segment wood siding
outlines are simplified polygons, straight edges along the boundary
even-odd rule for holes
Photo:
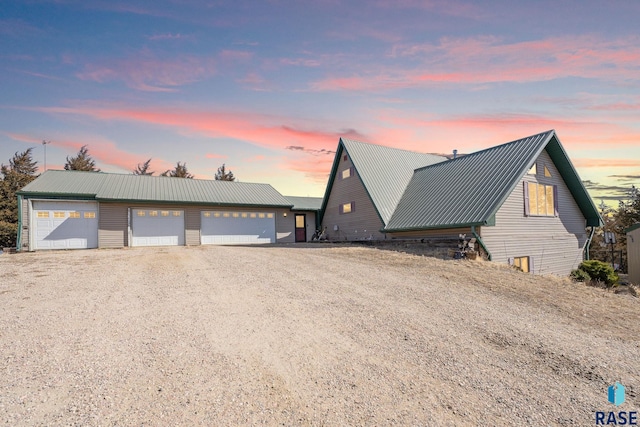
[[[98,203],[99,216],[98,233],[98,248],[120,248],[128,246],[128,205],[124,204],[108,203]]]
[[[639,228],[627,233],[627,256],[629,280],[632,284],[640,285],[640,228]]]
[[[467,227],[465,228],[454,228],[442,229],[424,230],[400,232],[387,233],[388,237],[395,239],[419,239],[423,238],[450,239],[458,239],[459,234],[466,234],[467,240],[472,237],[471,227]],[[479,234],[480,227],[476,227],[476,232]]]
[[[23,198],[20,208],[22,211],[22,229],[18,230],[18,233],[21,233],[20,237],[21,247],[16,250],[32,250],[30,242],[30,225],[29,204],[29,200]]]
[[[322,225],[327,228],[326,232],[329,240],[356,240],[371,239],[376,240],[385,239],[385,235],[380,230],[383,224],[375,209],[371,200],[367,193],[357,172],[352,168],[353,174],[348,178],[342,179],[342,171],[353,166],[349,158],[344,159],[345,150],[343,151],[333,184],[329,194]],[[340,213],[342,204],[354,202],[354,210],[349,213]]]
[[[491,254],[493,261],[507,263],[510,258],[530,256],[530,266],[534,274],[547,274],[568,275],[572,269],[576,268],[583,259],[583,249],[587,240],[586,221],[583,215],[548,154],[544,150],[536,161],[537,167],[537,175],[526,175],[516,187],[496,214],[495,226],[484,226],[480,235]],[[523,182],[534,182],[557,186],[558,217],[525,216]],[[551,177],[544,177],[544,165],[551,172]]]

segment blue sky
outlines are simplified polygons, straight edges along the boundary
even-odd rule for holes
[[[181,160],[196,177],[210,179],[223,162],[241,181],[270,183],[283,194],[322,196],[339,137],[432,153],[471,152],[554,128],[595,200],[620,197],[626,188],[640,183],[640,41],[640,1],[548,1],[526,2],[496,1],[313,1],[144,1],[4,0],[0,9],[0,162],[7,163],[12,154],[34,146],[34,157],[43,164],[43,139],[53,141],[47,147],[47,167],[58,168],[85,143],[103,172],[128,172],[150,157],[153,171],[162,172]]]

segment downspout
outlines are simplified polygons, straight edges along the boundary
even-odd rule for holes
[[[487,255],[488,260],[490,261],[492,260],[492,256],[490,252],[485,245],[481,238],[476,232],[475,224],[471,226],[471,231],[473,235],[478,243],[480,245]]]
[[[21,249],[22,233],[22,196],[18,194],[17,198],[18,208],[18,228],[17,232],[16,251],[20,251]]]
[[[592,225],[590,234],[585,244],[584,253],[585,260],[589,260],[590,258],[590,247],[595,231],[595,227],[593,226]]]

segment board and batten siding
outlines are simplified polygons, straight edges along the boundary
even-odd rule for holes
[[[344,157],[346,153],[343,149],[336,173],[326,206],[322,222],[323,227],[326,227],[327,239],[332,240],[339,240],[344,241],[370,239],[376,240],[385,239],[385,235],[380,232],[383,224],[357,172],[353,166],[348,156],[346,161]],[[341,213],[341,205],[352,202],[355,204],[352,213]],[[342,171],[351,167],[351,177],[342,179]]]
[[[627,256],[629,280],[632,284],[640,285],[640,228],[637,228],[627,233]]]
[[[98,233],[98,248],[120,248],[128,246],[128,206],[123,204],[107,203],[98,203],[99,212]]]
[[[582,262],[584,246],[587,240],[586,221],[578,206],[551,159],[545,149],[536,161],[537,167],[537,175],[526,174],[496,213],[495,226],[482,226],[481,237],[491,254],[493,261],[508,263],[510,258],[529,256],[532,272],[536,274],[546,274],[567,275]],[[558,217],[525,216],[524,181],[557,186]],[[544,177],[544,166],[551,172],[551,177]]]

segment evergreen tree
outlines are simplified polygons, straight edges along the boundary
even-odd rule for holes
[[[217,172],[214,176],[215,180],[228,181],[235,181],[236,177],[235,179],[233,172],[231,170],[227,171],[226,172],[226,167],[224,162],[222,166],[218,168]]]
[[[186,163],[177,162],[176,167],[172,170],[168,170],[159,175],[162,176],[175,177],[192,179],[195,177],[187,171]]]
[[[149,171],[150,164],[151,158],[142,164],[138,163],[137,167],[132,172],[136,175],[152,175],[156,172],[152,171]]]
[[[95,160],[89,155],[87,145],[83,145],[76,156],[70,158],[68,155],[66,158],[66,163],[64,167],[65,170],[88,171],[100,172],[100,169],[95,168]]]
[[[32,159],[32,148],[20,153],[16,152],[13,158],[9,161],[9,165],[2,164],[0,170],[2,177],[0,181],[0,247],[15,247],[16,243],[18,228],[18,209],[16,192],[36,178],[37,166],[37,162]]]

